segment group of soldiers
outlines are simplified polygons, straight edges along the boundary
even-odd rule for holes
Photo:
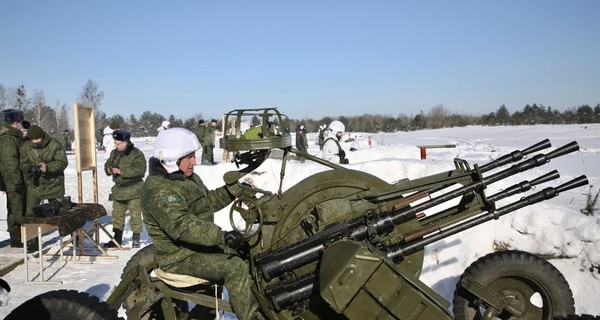
[[[60,141],[52,137],[41,128],[26,121],[21,110],[8,109],[2,111],[3,124],[0,130],[0,190],[5,191],[7,199],[7,224],[10,237],[10,246],[20,248],[24,246],[21,236],[20,222],[24,216],[33,216],[35,207],[39,206],[43,201],[47,201],[54,210],[59,210],[62,205],[65,192],[64,171],[68,164],[64,141]],[[27,243],[28,251],[33,252],[37,250],[37,237]]]

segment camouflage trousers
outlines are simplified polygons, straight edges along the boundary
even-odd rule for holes
[[[21,240],[20,221],[24,214],[24,196],[19,193],[11,191],[7,191],[6,194],[7,201],[6,205],[7,209],[7,228],[11,236],[12,241],[14,236],[16,238],[13,240],[20,242]]]
[[[202,157],[201,159],[204,164],[204,162],[208,162],[210,163],[214,162],[214,156],[213,151],[214,147],[212,147],[209,145],[205,146],[203,146],[203,150]]]
[[[167,271],[172,273],[185,274],[215,282],[223,281],[229,295],[231,305],[238,319],[243,320],[247,320],[252,319],[257,309],[258,305],[251,291],[251,278],[248,272],[249,268],[246,262],[237,256],[218,253],[196,253],[181,261]]]
[[[113,230],[115,229],[124,230],[125,224],[125,220],[127,209],[130,213],[130,228],[133,233],[141,233],[142,229],[142,218],[141,199],[137,199],[125,200],[113,200],[113,207],[112,216]]]

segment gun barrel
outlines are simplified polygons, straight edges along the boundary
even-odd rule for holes
[[[500,192],[486,198],[490,201],[497,201],[501,199],[506,198],[515,194],[524,192],[530,190],[534,186],[556,179],[560,177],[560,176],[557,170],[554,170],[550,172],[531,181],[524,181],[509,187]]]
[[[497,159],[489,163],[483,165],[478,168],[482,172],[488,171],[498,167],[503,166],[511,162],[515,162],[521,160],[527,155],[550,147],[551,145],[549,139],[546,139],[520,151],[518,150],[512,152]]]
[[[556,187],[550,187],[512,203],[499,209],[494,212],[489,212],[462,223],[456,225],[425,238],[419,239],[403,245],[399,244],[393,247],[386,253],[387,257],[396,261],[403,259],[407,255],[422,249],[427,245],[488,221],[493,219],[497,219],[501,216],[529,205],[537,203],[541,201],[548,200],[556,196],[561,192],[582,186],[588,184],[587,176],[583,175]]]

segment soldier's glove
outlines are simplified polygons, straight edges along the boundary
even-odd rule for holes
[[[25,191],[25,187],[23,183],[18,183],[16,184],[15,185],[15,192],[19,193],[20,194],[24,192]]]
[[[245,243],[246,241],[241,233],[237,231],[226,231],[224,235],[224,241],[227,246],[233,249],[237,249]]]
[[[344,159],[340,159],[340,164],[349,164],[349,160],[345,158]]]

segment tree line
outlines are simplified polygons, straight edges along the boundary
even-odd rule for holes
[[[442,105],[434,106],[426,113],[422,111],[416,115],[399,114],[398,116],[365,114],[358,116],[328,116],[317,119],[287,119],[283,127],[292,132],[300,125],[304,125],[310,133],[318,131],[319,127],[327,124],[334,120],[339,120],[344,123],[348,132],[391,132],[466,126],[467,125],[484,125],[488,126],[507,125],[560,124],[600,123],[600,103],[594,107],[583,105],[560,111],[534,102],[532,106],[528,104],[521,110],[510,113],[503,104],[494,112],[483,115],[468,115],[451,112]],[[200,113],[186,119],[177,118],[173,115],[165,116],[156,112],[144,111],[139,117],[133,114],[126,118],[122,115],[106,115],[100,108],[104,94],[91,78],[83,86],[77,102],[94,108],[96,128],[100,130],[114,121],[120,124],[121,129],[130,131],[133,136],[153,136],[157,134],[157,129],[165,119],[170,121],[172,127],[182,127],[193,130],[197,127],[198,120],[202,117]],[[23,110],[26,119],[50,132],[60,132],[72,129],[69,124],[69,116],[66,103],[58,101],[51,105],[47,103],[43,91],[34,89],[32,94],[28,95],[25,86],[21,84],[15,88],[10,88],[0,84],[0,110],[9,109]],[[221,127],[220,118],[218,127]]]

